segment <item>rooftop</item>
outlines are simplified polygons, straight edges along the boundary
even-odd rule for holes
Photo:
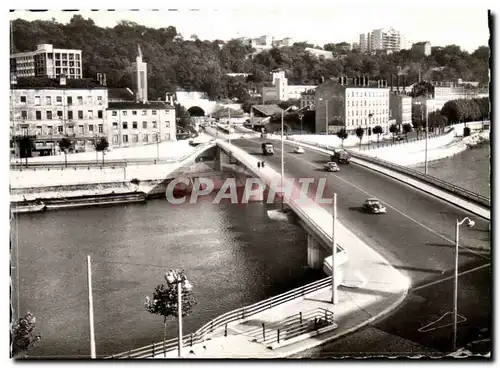
[[[125,102],[109,102],[107,110],[129,110],[127,109],[136,110],[147,110],[168,109],[175,109],[173,106],[165,102],[161,101],[150,102],[144,103],[129,101]]]
[[[103,89],[107,88],[101,85],[98,81],[90,78],[74,79],[66,79],[66,85],[61,85],[59,79],[53,79],[46,77],[22,77],[17,79],[17,83],[9,85],[11,89],[96,89],[98,88]]]
[[[276,113],[280,113],[283,111],[282,110],[278,105],[274,104],[271,104],[267,105],[253,105],[252,108],[258,110],[258,111],[266,116],[271,116],[275,114]]]

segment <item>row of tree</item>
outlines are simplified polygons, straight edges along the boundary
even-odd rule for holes
[[[35,143],[34,139],[30,136],[22,136],[18,141],[19,154],[21,158],[26,158],[26,166],[27,164],[27,158],[32,156],[32,152],[35,148]],[[67,138],[62,138],[58,143],[60,150],[64,152],[65,156],[65,164],[67,167],[67,153],[74,149],[72,141]],[[104,166],[104,152],[109,148],[109,141],[103,137],[96,140],[94,144],[95,150],[102,153],[102,161]]]
[[[257,53],[249,45],[236,40],[225,42],[219,40],[203,41],[193,35],[190,39],[184,39],[173,26],[156,29],[124,21],[111,28],[97,27],[92,19],[86,19],[76,14],[66,25],[54,21],[38,21],[29,22],[19,19],[12,21],[14,52],[33,51],[39,43],[49,43],[59,48],[81,49],[84,77],[95,77],[97,72],[106,73],[108,85],[112,87],[129,87],[133,85],[132,74],[132,64],[137,55],[137,45],[141,46],[144,59],[148,64],[148,91],[151,99],[164,98],[166,92],[179,88],[206,92],[211,99],[234,98],[245,102],[249,97],[249,91],[260,92],[262,86],[269,85],[271,69],[284,68],[290,84],[318,84],[323,78],[336,77],[343,75],[390,79],[390,75],[405,74],[408,84],[418,81],[420,75],[422,79],[436,81],[461,79],[478,81],[485,86],[489,80],[489,47],[483,46],[470,54],[456,45],[434,48],[430,56],[424,56],[413,50],[406,50],[388,55],[368,55],[353,51],[334,51],[334,58],[328,59],[315,57],[306,51],[307,43],[296,43],[290,47],[274,48]],[[250,73],[248,77],[228,77],[226,73]],[[335,50],[336,46],[327,44],[324,49]]]
[[[490,116],[490,103],[489,98],[482,98],[480,99],[459,99],[446,102],[440,112],[445,117],[450,124],[483,120],[488,120]]]

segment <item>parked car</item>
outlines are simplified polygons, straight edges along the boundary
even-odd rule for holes
[[[297,154],[301,154],[305,153],[304,149],[300,146],[296,146],[293,152]]]
[[[329,162],[325,164],[324,167],[326,171],[334,172],[338,172],[340,170],[337,164],[338,163],[333,162]]]
[[[382,204],[378,199],[374,198],[367,198],[363,205],[363,210],[366,212],[374,214],[381,214],[386,213],[386,207],[382,205]]]

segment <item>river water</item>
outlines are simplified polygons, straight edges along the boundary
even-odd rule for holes
[[[163,281],[164,269],[184,268],[192,284],[198,303],[192,314],[184,319],[184,333],[193,332],[211,319],[223,313],[267,298],[324,277],[321,271],[307,270],[307,248],[305,234],[297,227],[287,223],[270,221],[267,216],[268,204],[252,203],[246,205],[201,203],[197,204],[169,205],[163,198],[145,203],[20,215],[12,222],[14,263],[17,237],[20,263],[20,314],[30,311],[38,318],[36,331],[43,336],[35,348],[30,351],[30,356],[57,357],[89,357],[89,341],[86,255],[92,255],[92,267],[96,347],[98,356],[105,356],[161,341],[163,332],[163,318],[145,311],[143,305],[146,295],[151,296],[156,286]],[[168,338],[177,337],[177,323],[175,318],[167,323]],[[16,314],[17,295],[13,294],[13,313]],[[15,294],[17,282],[13,271],[12,286]]]
[[[490,155],[490,147],[487,143],[466,150],[456,155],[446,158],[434,161],[428,163],[428,174],[461,187],[490,198]],[[424,172],[424,163],[414,167],[415,169]]]

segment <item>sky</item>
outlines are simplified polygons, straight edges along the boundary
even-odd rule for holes
[[[479,0],[474,2],[474,6],[462,6],[460,2],[452,2],[420,0],[418,5],[408,5],[402,6],[400,2],[380,0],[376,3],[362,0],[352,1],[338,0],[334,2],[308,0],[306,5],[290,0],[287,4],[281,0],[250,0],[243,2],[231,1],[230,5],[221,1],[200,2],[191,0],[183,1],[166,1],[170,11],[160,2],[139,11],[124,10],[110,11],[87,11],[65,12],[58,10],[51,10],[44,12],[33,12],[18,10],[9,14],[10,19],[22,18],[29,21],[38,19],[49,20],[53,18],[62,23],[67,23],[76,12],[86,18],[92,18],[97,25],[111,28],[123,19],[154,28],[173,26],[187,39],[194,34],[203,40],[228,39],[239,37],[257,37],[263,35],[270,35],[278,39],[290,37],[295,41],[305,41],[322,46],[330,42],[359,42],[359,34],[368,32],[374,29],[393,27],[404,35],[412,42],[430,41],[433,46],[456,44],[470,52],[474,51],[478,46],[487,45],[490,36],[487,11],[491,6],[491,2]],[[126,4],[131,4],[130,10],[137,2],[119,1],[119,6],[114,9],[127,9]],[[115,4],[106,2],[106,7],[112,9]],[[40,8],[40,3],[35,3],[34,9]],[[48,8],[52,2],[44,2]],[[19,8],[24,9],[31,8],[27,5]],[[15,4],[25,5],[23,1]],[[56,5],[49,9],[57,9]],[[145,9],[161,9],[155,11]]]

